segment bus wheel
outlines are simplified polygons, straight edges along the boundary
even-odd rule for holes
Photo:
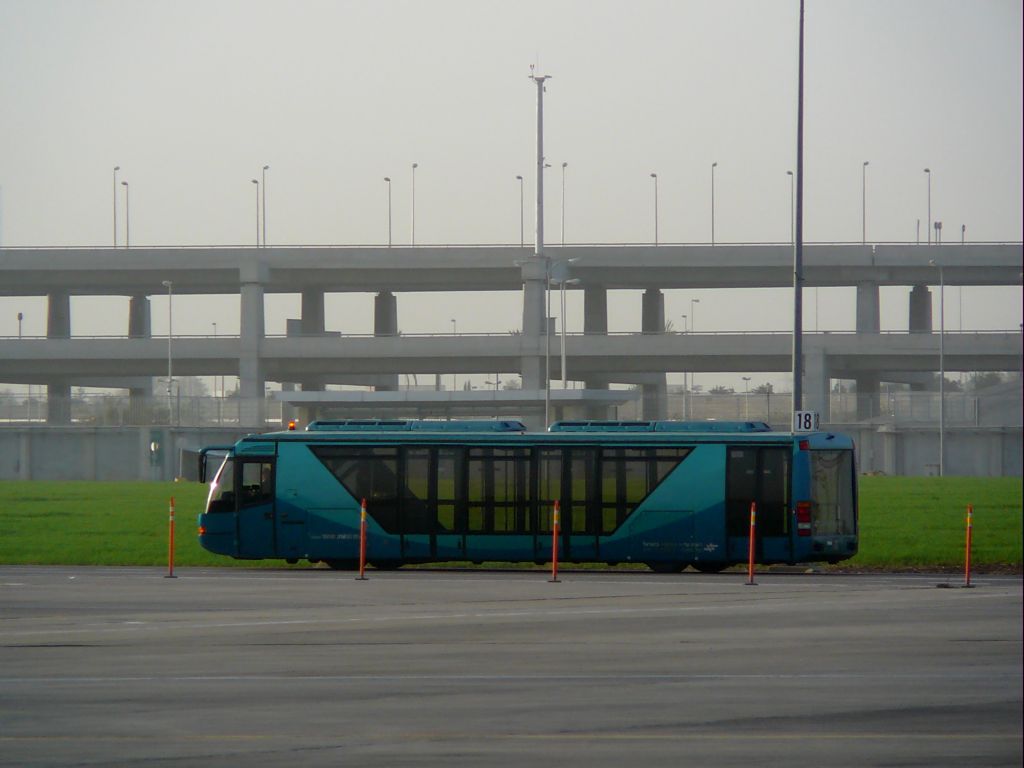
[[[358,569],[358,561],[345,559],[344,560],[334,559],[326,559],[322,561],[332,570],[342,570],[349,571]]]
[[[385,571],[392,570],[396,570],[404,564],[402,561],[392,560],[383,560],[379,561],[371,561],[370,563],[375,569]]]
[[[718,573],[724,570],[728,565],[728,563],[718,561],[695,562],[693,563],[694,567],[701,573]]]
[[[679,573],[686,567],[686,563],[675,561],[671,561],[669,562],[651,562],[645,563],[649,569],[656,573],[668,574],[673,573]]]

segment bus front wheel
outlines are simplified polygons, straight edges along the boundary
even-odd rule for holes
[[[686,563],[675,561],[667,562],[651,562],[645,563],[649,569],[656,573],[666,574],[679,573],[686,567]]]

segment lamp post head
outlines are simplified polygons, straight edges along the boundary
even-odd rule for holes
[[[384,179],[384,181],[390,184],[391,182],[391,178],[387,176],[385,176]]]
[[[787,175],[792,177],[794,175],[792,170],[787,170],[786,173]]]
[[[522,182],[523,180],[523,176],[521,175],[516,175],[516,179]]]
[[[418,164],[417,162],[413,162],[411,166],[413,170],[414,169],[418,168]]]
[[[121,184],[126,187],[130,186],[129,185],[127,181],[121,181]]]
[[[712,163],[712,169],[714,169],[718,165],[717,161],[716,161]]]
[[[931,172],[930,168],[924,168],[923,171],[924,172],[928,174],[932,173]]]
[[[270,169],[270,166],[268,165],[264,165],[262,169],[263,170],[265,171]]]
[[[657,179],[657,174],[653,172],[649,174],[651,178]]]
[[[256,179],[252,179],[251,182],[252,183],[258,185],[259,183],[260,182]]]
[[[120,170],[120,166],[119,165],[115,165],[113,169],[114,171],[118,171]]]
[[[867,167],[870,163],[870,161],[867,161],[867,160],[863,162],[863,167]]]
[[[568,163],[565,161],[563,161],[561,165],[561,166],[563,169],[567,167]]]
[[[172,285],[173,285],[172,281],[167,280],[163,280],[162,285],[170,290],[172,289]]]

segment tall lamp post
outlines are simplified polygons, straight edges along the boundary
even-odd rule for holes
[[[120,169],[120,166],[114,166],[113,171],[113,247],[117,248],[117,174]]]
[[[748,376],[741,377],[744,382],[744,418],[745,420],[749,419],[748,397],[749,393],[749,382],[752,378]]]
[[[544,426],[546,430],[550,422],[550,295],[551,261],[544,251],[544,219],[543,202],[544,170],[545,166],[543,147],[543,95],[545,88],[545,82],[550,76],[536,75],[532,67],[529,77],[537,86],[537,103],[536,118],[537,122],[536,141],[536,210],[535,219],[536,225],[534,253],[536,259],[543,259],[545,268],[545,289],[546,306],[543,326],[545,335],[545,361],[544,384],[545,393]]]
[[[392,184],[391,179],[388,175],[383,178],[387,185],[387,189],[388,235],[388,247],[392,247]]]
[[[862,165],[862,245],[866,245],[866,169],[869,164],[869,161],[864,161]]]
[[[168,364],[167,385],[166,389],[168,406],[168,424],[172,423],[173,404],[172,401],[172,357],[173,319],[173,283],[169,280],[163,280],[162,285],[167,288],[168,294]]]
[[[924,168],[923,171],[927,176],[927,213],[926,232],[928,239],[928,244],[931,245],[931,172],[930,168]]]
[[[252,179],[251,182],[255,187],[255,192],[256,214],[255,218],[256,236],[256,247],[260,248],[260,182],[256,179]]]
[[[262,228],[263,248],[267,247],[266,226],[266,194],[267,190],[266,177],[266,173],[270,166],[265,164],[262,169]]]
[[[938,265],[934,259],[929,261],[929,265],[938,268],[940,280],[940,326],[939,349],[939,477],[944,476],[944,434],[945,428],[944,401],[944,271],[942,265]]]
[[[718,164],[716,160],[711,166],[711,245],[715,246],[715,170]]]
[[[652,172],[650,175],[654,182],[654,245],[657,246],[659,241],[658,234],[658,177],[656,173]]]
[[[415,229],[416,211],[415,186],[416,170],[418,167],[418,162],[413,162],[411,165],[411,245],[415,246]]]
[[[516,179],[519,181],[520,193],[520,247],[523,248],[525,243],[524,238],[524,180],[522,175],[516,175]]]
[[[121,183],[124,188],[125,194],[125,220],[126,232],[125,247],[130,249],[130,218],[129,195],[129,185],[127,181],[122,181]]]

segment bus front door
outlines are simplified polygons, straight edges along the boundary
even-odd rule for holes
[[[275,534],[274,525],[275,509],[273,487],[273,462],[264,460],[245,460],[238,462],[239,483],[237,520],[238,530],[238,558],[259,559],[275,556]]]

